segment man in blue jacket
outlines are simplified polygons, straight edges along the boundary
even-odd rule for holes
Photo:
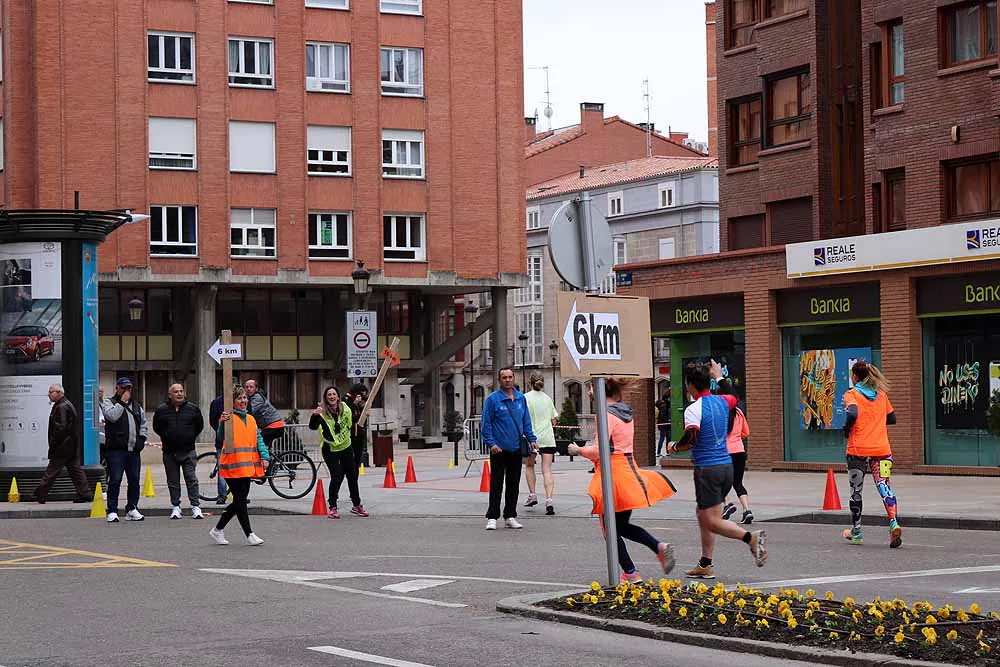
[[[521,445],[522,436],[526,437],[532,448],[536,448],[536,437],[532,429],[530,416],[524,395],[514,388],[515,371],[509,366],[500,369],[498,375],[500,387],[486,398],[481,416],[481,436],[485,444],[489,447],[491,475],[489,508],[486,515],[487,521],[486,530],[496,530],[500,512],[500,501],[506,483],[506,490],[503,516],[506,528],[519,529],[523,527],[517,520],[517,506],[523,456]]]

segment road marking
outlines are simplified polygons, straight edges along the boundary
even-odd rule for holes
[[[1000,593],[1000,588],[986,588],[972,587],[964,589],[953,591],[953,594],[991,594]]]
[[[45,545],[0,540],[0,570],[77,569],[122,568],[141,567],[176,567],[172,564],[135,558]],[[74,557],[82,560],[69,560]]]
[[[280,571],[266,570],[201,569],[204,572],[234,575],[295,584],[315,588],[379,598],[398,600],[449,608],[466,608],[466,604],[444,602],[407,596],[400,596],[384,593],[328,584],[320,583],[314,579],[341,578],[350,578],[342,576],[314,576],[326,574],[338,575],[351,574],[357,576],[371,576],[364,573],[303,573],[308,576],[295,576],[302,573],[289,573]]]
[[[398,558],[399,559],[418,559],[422,560],[431,559],[462,560],[466,559],[466,557],[456,556],[434,556],[418,555],[396,554],[386,554],[382,555],[361,556],[357,557],[360,560],[374,560]]]
[[[419,578],[434,579],[447,579],[461,581],[481,581],[485,582],[535,586],[542,586],[566,589],[578,587],[589,588],[589,584],[558,582],[548,582],[533,580],[520,580],[500,578],[415,573],[371,572],[345,571],[295,571],[273,570],[233,570],[203,569],[202,571],[221,573],[232,573],[294,583],[301,581],[311,581],[329,579],[340,579],[374,577],[387,577],[405,579],[415,579]]]
[[[877,580],[884,580],[969,574],[996,572],[1000,572],[1000,565],[989,565],[927,570],[864,574],[858,574],[761,582],[748,582],[747,585],[757,588],[784,588],[798,586]]]
[[[309,647],[308,650],[344,657],[364,662],[385,665],[391,667],[432,667],[423,663],[418,663],[358,652],[332,646],[321,646],[317,647]]]
[[[446,579],[416,579],[384,586],[380,589],[402,593],[409,593],[447,584],[454,583],[454,580]]]

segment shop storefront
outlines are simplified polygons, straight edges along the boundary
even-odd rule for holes
[[[994,392],[1000,391],[1000,284],[997,273],[980,273],[958,276],[917,280],[917,310],[922,322],[923,344],[923,385],[926,464],[933,465],[976,466],[998,466],[998,440],[985,431],[986,412]]]
[[[658,338],[666,337],[669,341],[671,412],[671,439],[679,439],[683,432],[683,411],[688,403],[683,378],[684,368],[691,361],[717,360],[723,367],[723,372],[731,381],[741,399],[745,399],[745,347],[743,294],[737,294],[670,300],[655,300],[650,303],[652,335]]]
[[[863,358],[881,365],[880,322],[880,293],[878,281],[853,284],[781,291],[776,294],[778,324],[781,329],[781,363],[784,446],[784,460],[795,462],[842,462],[844,458],[844,441],[842,432],[845,416],[843,395],[851,387],[850,368],[856,360]]]

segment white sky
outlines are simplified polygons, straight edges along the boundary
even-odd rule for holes
[[[695,140],[707,141],[706,43],[703,0],[523,0],[524,26],[525,116],[539,115],[539,130],[548,129],[544,113],[545,72],[531,68],[548,66],[553,111],[552,128],[579,123],[579,102],[604,102],[606,116],[618,115],[632,122],[645,122],[642,81],[648,77],[651,97],[651,118],[658,131],[686,131]]]

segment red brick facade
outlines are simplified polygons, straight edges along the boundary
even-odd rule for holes
[[[708,154],[713,157],[718,157],[718,102],[717,79],[717,54],[716,50],[717,40],[716,5],[715,0],[710,0],[705,4],[706,20],[706,57],[708,117]]]

